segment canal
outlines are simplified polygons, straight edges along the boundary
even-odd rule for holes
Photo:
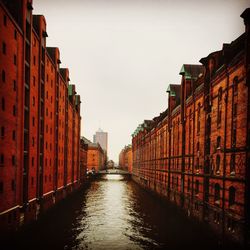
[[[212,232],[203,226],[196,223],[192,222],[173,207],[161,202],[155,197],[144,190],[131,180],[127,179],[120,175],[104,175],[101,179],[93,181],[89,187],[75,195],[52,211],[33,226],[12,237],[11,241],[5,243],[4,249],[63,249],[67,250],[72,249],[115,249],[119,250],[126,249],[183,249],[187,247],[194,249],[223,249],[216,237]]]

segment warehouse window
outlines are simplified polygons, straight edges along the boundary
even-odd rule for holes
[[[197,195],[199,192],[199,180],[196,180],[195,185],[195,194]]]
[[[31,180],[31,186],[35,185],[34,184],[34,177],[32,177]]]
[[[17,40],[17,30],[15,28],[14,33],[14,39]]]
[[[32,105],[35,106],[35,97],[33,95],[32,100]]]
[[[0,185],[0,193],[2,194],[4,189],[3,182],[1,180]]]
[[[12,156],[12,165],[15,166],[16,164],[16,158],[13,154]]]
[[[12,140],[15,141],[16,139],[16,132],[17,131],[13,130],[12,135]]]
[[[220,155],[217,155],[216,158],[216,173],[219,173],[220,171]]]
[[[4,138],[5,132],[5,127],[3,125],[1,128],[1,137]]]
[[[6,55],[6,43],[4,41],[2,44],[2,53]]]
[[[229,188],[229,206],[231,206],[235,204],[236,189],[232,186]]]
[[[5,82],[6,80],[5,70],[2,70],[2,82]]]
[[[12,180],[11,183],[11,188],[13,192],[15,189],[15,180]]]
[[[200,103],[198,103],[197,116],[197,133],[201,132],[200,131],[200,114],[201,110]]]
[[[4,14],[3,19],[4,26],[7,26],[7,16],[5,15]]]
[[[221,122],[222,110],[222,88],[219,88],[218,95],[218,102],[217,117],[217,126],[220,126]]]
[[[237,95],[238,93],[238,76],[236,76],[233,81],[233,91],[234,95]]]
[[[5,108],[5,100],[6,99],[2,98],[1,107],[2,105],[2,109],[4,112]]]
[[[215,185],[214,195],[214,199],[215,203],[219,205],[220,203],[220,186],[217,182]]]
[[[189,193],[190,190],[190,179],[188,179],[188,186],[187,189]]]
[[[217,137],[217,141],[216,146],[218,150],[221,146],[221,137],[219,136]]]
[[[230,164],[230,174],[233,175],[235,174],[235,154],[233,154],[231,155]]]
[[[34,166],[34,157],[32,157],[32,166]]]
[[[4,154],[1,154],[0,160],[0,164],[3,165],[4,163]]]
[[[16,106],[14,104],[13,109],[13,116],[16,116]]]
[[[16,91],[16,80],[13,80],[13,90]]]
[[[14,65],[17,65],[17,57],[18,56],[14,55]]]

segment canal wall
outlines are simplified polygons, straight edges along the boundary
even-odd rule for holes
[[[219,223],[214,215],[214,208],[207,207],[203,206],[202,202],[198,203],[193,203],[191,197],[184,197],[177,193],[172,191],[168,192],[166,188],[162,184],[150,182],[139,176],[133,174],[130,178],[142,188],[157,198],[159,202],[163,201],[165,203],[174,207],[191,219],[191,220],[202,223],[203,226],[207,226],[214,231],[223,244],[223,242],[229,242],[227,241],[233,242],[239,244],[239,247],[243,247],[247,243],[244,238],[245,234],[244,233],[244,225],[243,222],[236,232],[234,232],[234,237],[230,234],[226,232],[226,229],[223,230],[223,226],[227,228],[227,225]],[[221,214],[221,211],[218,211],[218,214]],[[206,216],[204,215],[206,211]]]

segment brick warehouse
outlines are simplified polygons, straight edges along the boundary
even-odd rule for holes
[[[60,57],[59,48],[46,48],[46,21],[42,15],[32,15],[32,0],[18,0],[8,1],[0,0],[0,7],[0,98],[1,102],[0,113],[0,127],[1,131],[0,144],[0,230],[8,231],[14,229],[30,221],[35,220],[38,216],[81,185],[80,176],[80,96],[76,94],[75,85],[69,84],[69,71],[65,68],[60,68]]]
[[[167,91],[168,95],[168,108],[158,116],[150,120],[146,120],[138,126],[132,136],[133,164],[133,179],[141,185],[165,198],[183,209],[186,214],[207,223],[223,238],[228,236],[239,242],[249,241],[250,209],[250,171],[249,167],[250,155],[250,57],[250,9],[246,9],[241,16],[244,20],[246,32],[229,44],[223,44],[222,50],[214,52],[200,60],[201,65],[183,65],[180,72],[181,77],[181,84],[170,84]]]

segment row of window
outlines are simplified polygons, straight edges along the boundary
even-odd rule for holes
[[[2,168],[5,162],[5,158],[3,152],[0,156],[0,165]],[[16,164],[16,156],[14,155],[13,154],[11,160],[12,158],[12,165],[15,166]]]
[[[5,135],[6,131],[5,133],[5,128],[3,125],[1,128],[1,138],[4,139]],[[14,129],[12,132],[12,140],[15,141],[16,139],[16,132]]]
[[[11,190],[14,191],[16,190],[16,184],[15,180],[12,179],[11,184]],[[0,193],[1,195],[4,191],[4,184],[1,180],[0,182]]]

